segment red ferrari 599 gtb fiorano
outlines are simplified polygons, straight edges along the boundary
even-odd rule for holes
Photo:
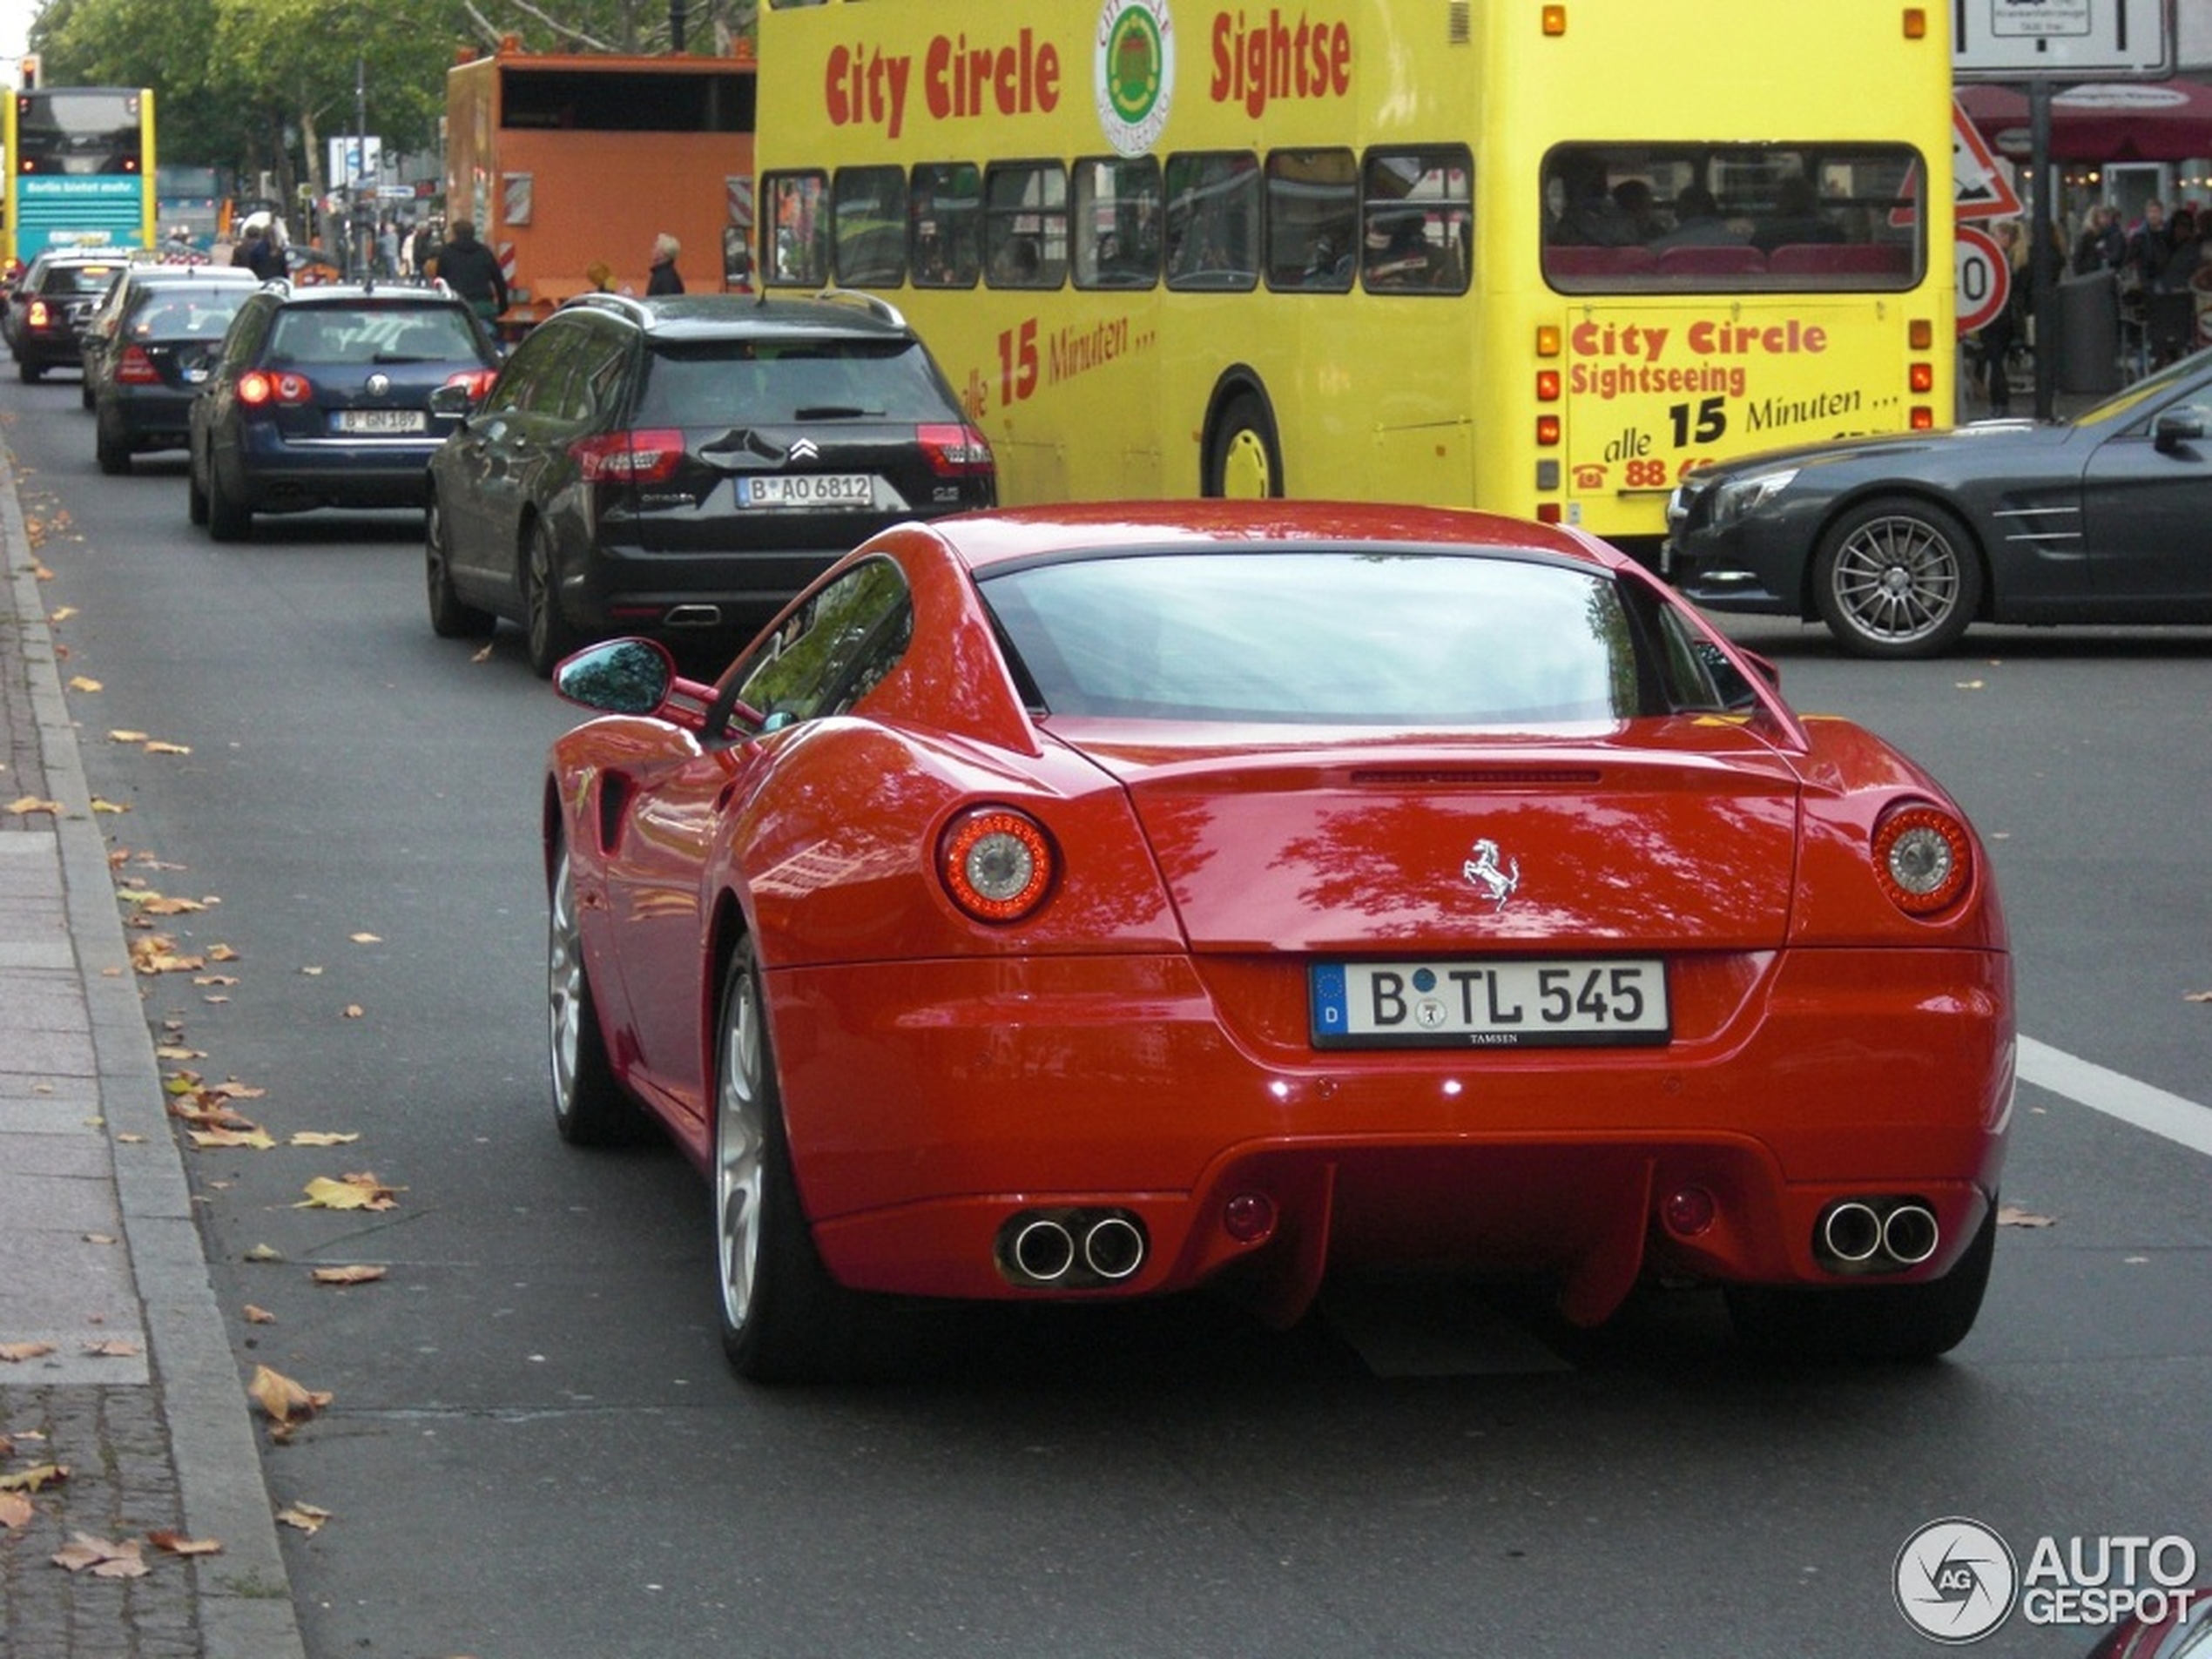
[[[725,1345],[753,1378],[835,1375],[849,1365],[881,1297],[1105,1299],[1229,1285],[1281,1321],[1308,1307],[1331,1266],[1406,1264],[1552,1280],[1571,1319],[1600,1322],[1648,1275],[1723,1285],[1740,1332],[1762,1344],[1879,1358],[1940,1353],[1972,1328],[1988,1274],[2014,1069],[2009,945],[1986,854],[1959,807],[1927,773],[1864,729],[1792,712],[1770,676],[1634,563],[1580,533],[1471,513],[1277,502],[1126,505],[975,515],[887,529],[829,570],[712,685],[681,678],[660,646],[621,640],[577,654],[556,676],[564,696],[601,712],[554,745],[544,800],[553,1087],[561,1131],[589,1143],[657,1119],[711,1179]]]

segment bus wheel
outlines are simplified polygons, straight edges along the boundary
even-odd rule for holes
[[[1283,495],[1283,470],[1274,422],[1264,400],[1253,393],[1243,393],[1231,399],[1222,415],[1207,452],[1204,491],[1207,497],[1253,500],[1277,498]]]

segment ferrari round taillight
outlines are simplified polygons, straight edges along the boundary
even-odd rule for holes
[[[1041,826],[1023,813],[1002,806],[972,809],[952,820],[940,840],[940,875],[955,905],[979,921],[995,923],[1015,922],[1035,912],[1047,896],[1057,866],[1052,845]]]
[[[1953,905],[1966,891],[1973,876],[1972,840],[1966,826],[1954,814],[1930,805],[1910,805],[1893,811],[1881,819],[1875,832],[1873,848],[1877,876],[1891,901],[1909,915],[1932,915]]]

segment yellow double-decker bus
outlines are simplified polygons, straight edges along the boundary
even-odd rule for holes
[[[1658,536],[1671,485],[1696,462],[1806,438],[1934,425],[1952,408],[1952,66],[1942,8],[1890,0],[1713,0],[1671,10],[1638,0],[1326,0],[1290,4],[1157,0],[772,0],[759,17],[761,265],[769,287],[859,287],[891,297],[919,327],[997,448],[1003,500],[1291,495],[1473,505],[1581,525],[1630,546]]]

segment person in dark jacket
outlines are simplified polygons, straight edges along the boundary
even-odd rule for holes
[[[663,232],[656,239],[646,290],[647,296],[685,293],[685,288],[675,262],[680,253],[680,244],[673,235]]]
[[[435,275],[460,297],[488,324],[507,310],[509,301],[507,281],[494,253],[476,239],[473,221],[460,219],[454,222],[436,257]]]

